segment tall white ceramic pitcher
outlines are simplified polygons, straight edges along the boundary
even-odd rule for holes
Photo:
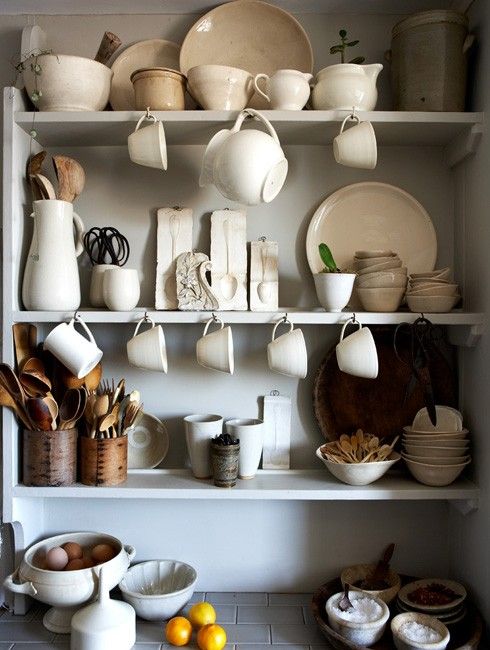
[[[34,212],[30,216],[34,218],[33,234],[25,269],[22,290],[22,300],[25,308],[29,310],[68,310],[75,310],[80,306],[81,294],[77,258],[83,251],[83,238],[84,226],[79,216],[74,212],[72,203],[59,200],[38,200],[33,203]]]

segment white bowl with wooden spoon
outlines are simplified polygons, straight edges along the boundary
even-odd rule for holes
[[[382,477],[394,464],[400,460],[401,455],[393,450],[386,460],[361,463],[353,463],[331,461],[324,457],[320,446],[316,451],[316,456],[323,462],[325,466],[336,478],[345,483],[350,485],[357,486],[367,485],[376,481]]]

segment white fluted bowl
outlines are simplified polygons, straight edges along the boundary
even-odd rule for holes
[[[167,620],[176,615],[189,601],[192,597],[197,579],[197,572],[193,567],[183,562],[172,560],[153,560],[133,565],[118,584],[124,600],[133,606],[138,616],[147,620]]]

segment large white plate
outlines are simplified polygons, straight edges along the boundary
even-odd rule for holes
[[[154,416],[144,413],[141,417],[137,419],[137,423],[133,428],[128,431],[128,469],[148,469],[156,467],[165,457],[168,451],[169,445],[169,439],[168,432],[163,422]]]
[[[152,39],[138,42],[124,50],[115,60],[112,66],[113,76],[109,101],[114,111],[134,110],[134,90],[130,78],[131,74],[139,68],[164,67],[179,70],[179,62],[180,46],[174,42],[158,39]]]
[[[410,273],[433,270],[436,262],[437,252],[437,240],[433,224],[426,210],[413,196],[396,186],[375,182],[365,182],[347,186],[335,192],[325,199],[313,216],[308,229],[306,240],[306,250],[308,262],[312,273],[319,273],[323,267],[318,251],[318,245],[323,242],[329,246],[339,268],[348,268],[352,266],[355,250],[370,250],[389,249],[397,253]]]
[[[289,13],[277,7],[259,0],[237,0],[220,5],[203,16],[191,27],[182,45],[180,56],[180,69],[185,75],[191,67],[203,64],[215,64],[226,65],[246,70],[253,75],[264,73],[271,75],[278,69],[293,69],[311,73],[313,68],[313,52],[308,36],[297,20]],[[268,105],[258,103],[254,97],[251,102],[252,106],[259,107]]]

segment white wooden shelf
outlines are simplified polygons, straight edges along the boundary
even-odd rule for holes
[[[73,486],[45,488],[18,485],[13,488],[12,496],[19,498],[70,498],[99,499],[115,498],[136,499],[267,500],[323,500],[327,501],[350,500],[372,501],[399,500],[404,501],[423,500],[478,501],[479,491],[476,485],[465,479],[460,479],[449,486],[436,488],[423,485],[402,473],[384,477],[372,485],[357,487],[346,485],[336,480],[325,470],[259,470],[255,478],[248,480],[239,480],[233,489],[216,488],[210,480],[194,479],[189,470],[130,470],[126,482],[114,487],[91,487],[78,484]]]
[[[15,123],[28,133],[33,129],[37,132],[36,138],[42,146],[72,147],[77,146],[106,146],[125,145],[129,134],[133,131],[141,112],[124,112],[105,111],[95,112],[15,112]],[[358,113],[361,119],[371,121],[375,129],[378,143],[382,145],[419,145],[442,146],[457,145],[458,149],[465,146],[465,142],[481,132],[483,127],[483,113],[476,113],[371,111]],[[344,111],[262,111],[273,124],[283,145],[321,145],[330,144],[339,131],[340,124],[348,112]],[[236,112],[199,110],[158,112],[153,113],[163,121],[168,145],[205,145],[219,129],[230,127],[237,116]]]

